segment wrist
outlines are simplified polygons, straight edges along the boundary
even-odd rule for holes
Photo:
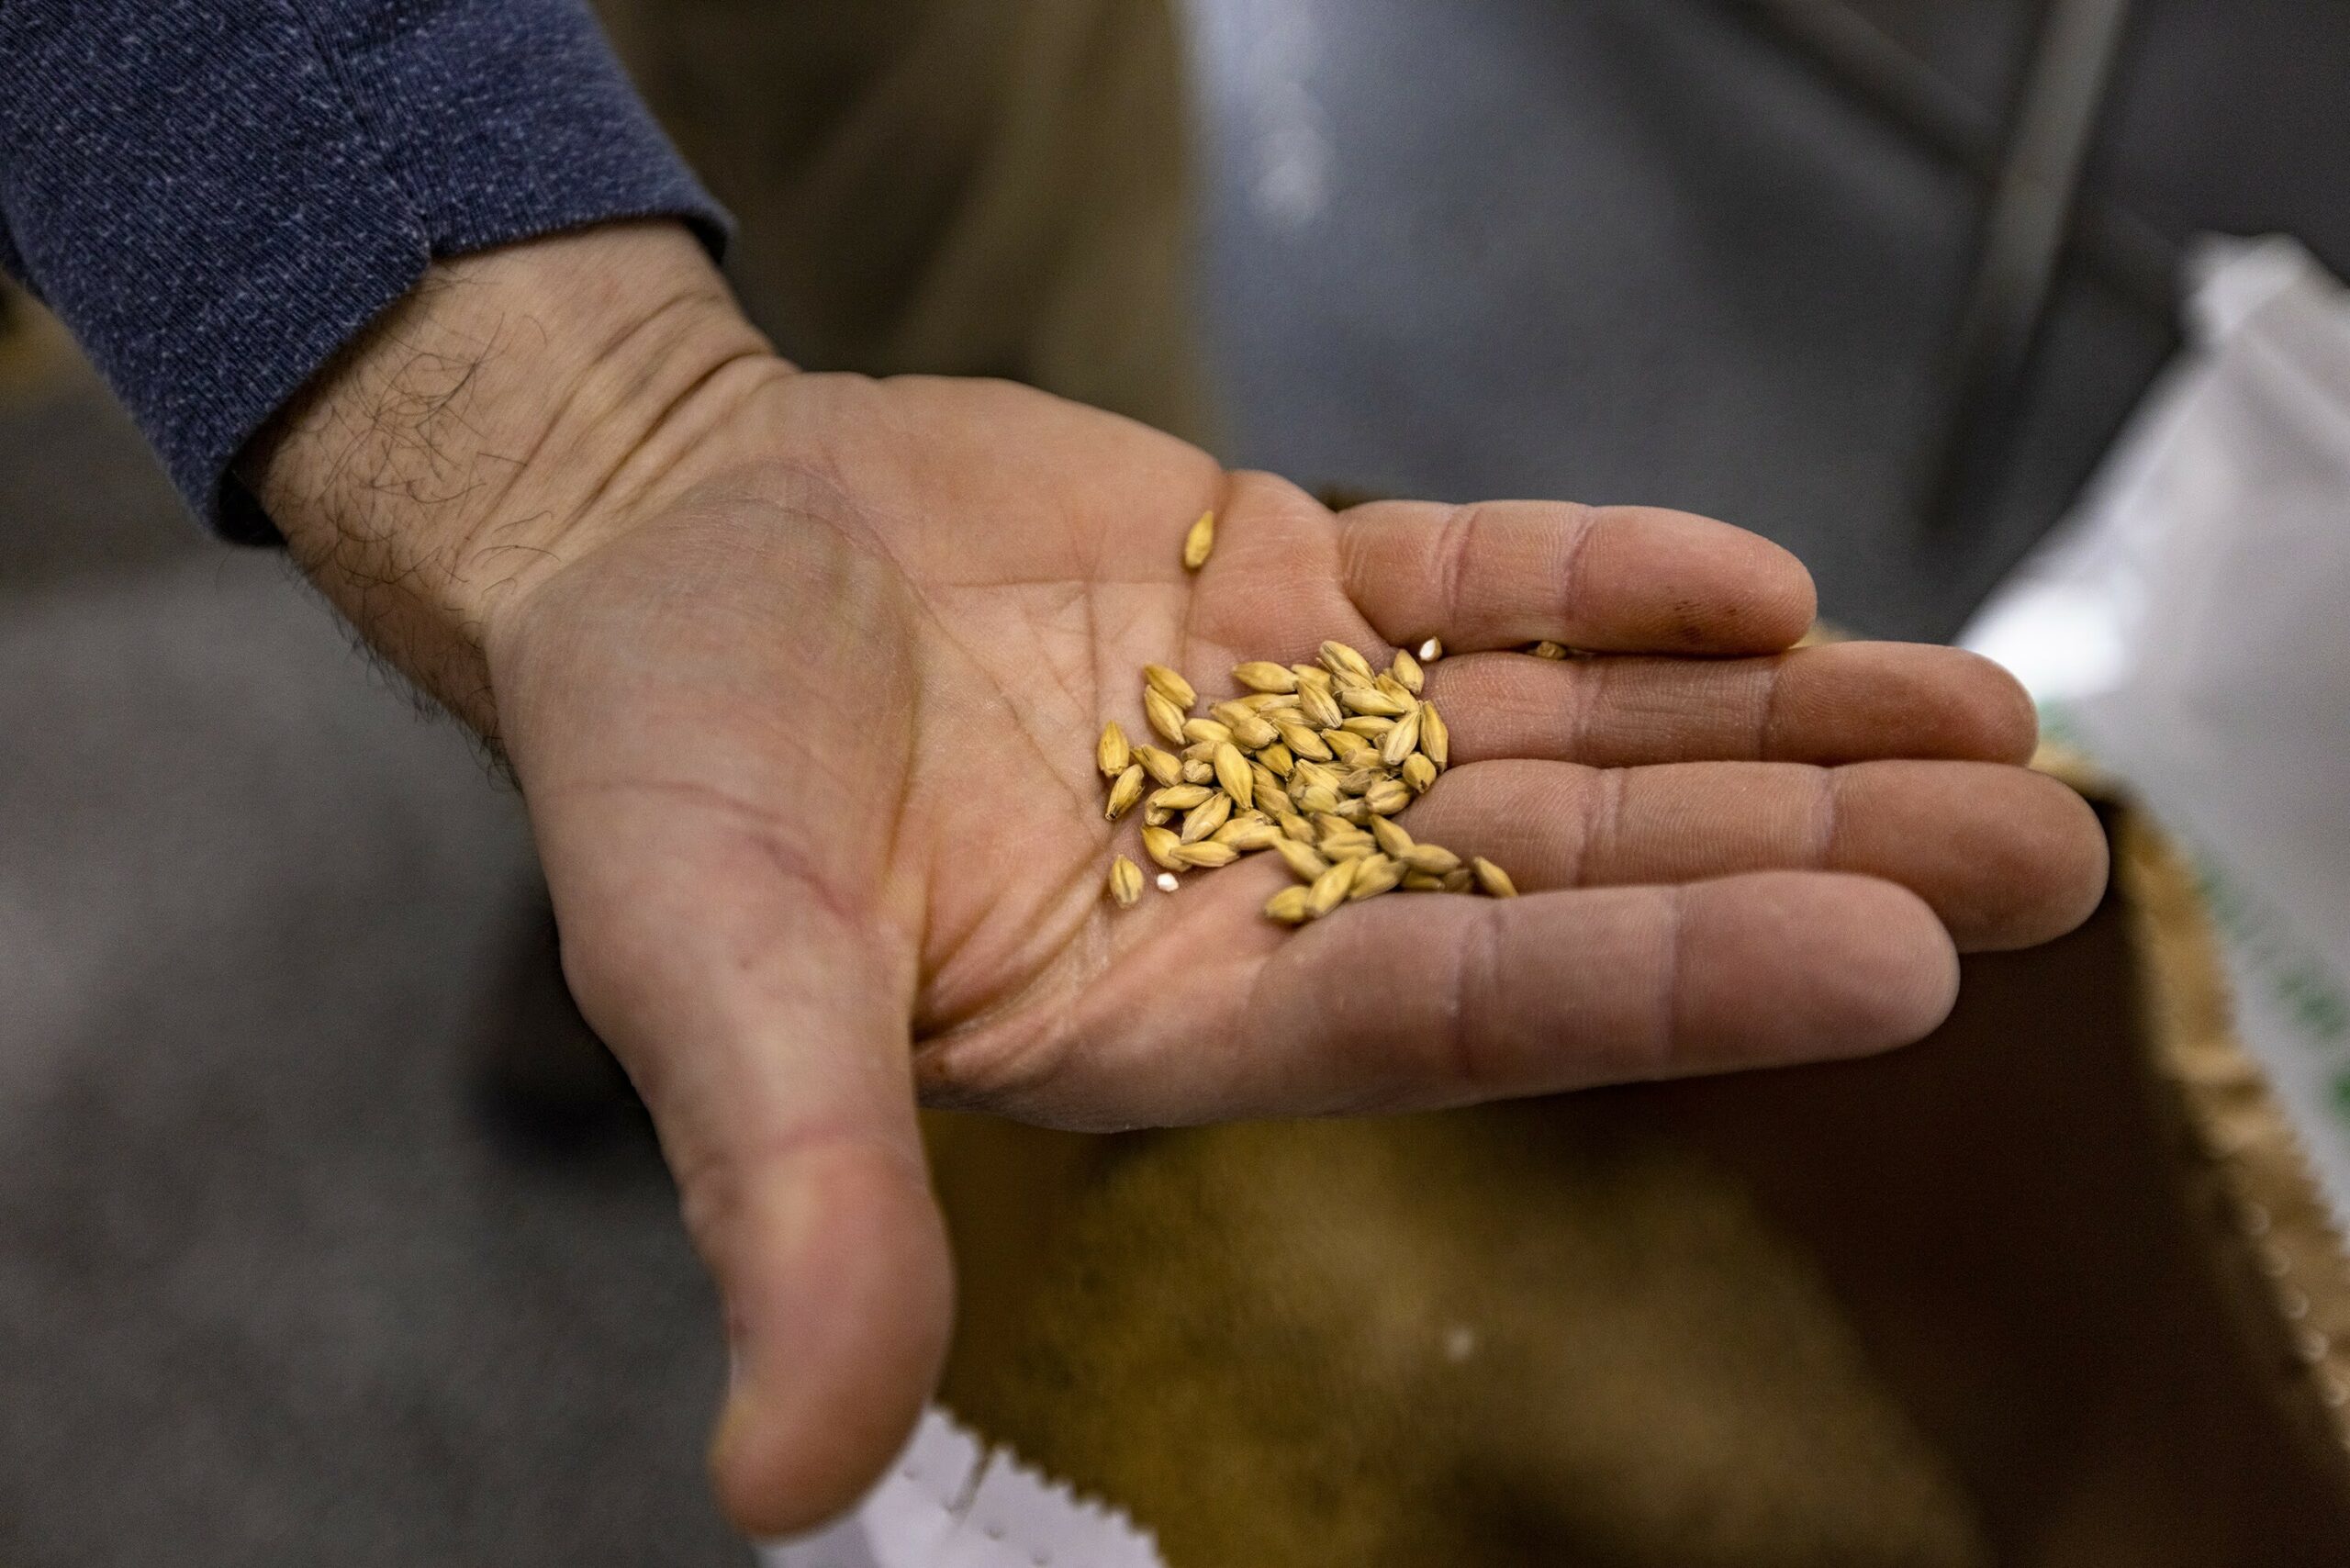
[[[285,536],[293,557],[332,603],[395,665],[485,735],[495,735],[496,711],[484,653],[497,623],[548,577],[626,522],[689,445],[707,408],[787,370],[746,321],[700,246],[675,224],[623,224],[435,263],[422,282],[317,376],[250,446],[239,470]]]

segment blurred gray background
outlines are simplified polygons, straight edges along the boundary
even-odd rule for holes
[[[560,1148],[485,1114],[480,1062],[559,1012],[513,982],[535,892],[520,812],[456,736],[378,678],[278,561],[199,540],[103,388],[68,358],[20,340],[0,360],[0,1561],[17,1568],[95,1563],[739,1562],[700,1485],[699,1434],[722,1375],[710,1310],[647,1141],[629,1132]],[[1787,543],[1815,566],[1828,614],[1868,633],[1941,638],[2063,508],[2172,344],[2168,322],[2088,277],[2068,279],[2004,480],[1954,533],[1928,539],[1901,504],[1964,273],[1976,188],[1719,0],[1197,0],[1192,6],[1213,179],[1203,293],[1237,461],[1368,490],[1649,500],[1729,517]],[[2175,241],[2199,228],[2296,230],[2339,268],[2350,264],[2350,11],[2277,0],[2157,0],[2132,34],[2098,159],[2105,188]],[[1866,9],[1986,107],[2003,102],[2026,6],[1879,0]]]

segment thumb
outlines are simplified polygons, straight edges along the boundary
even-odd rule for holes
[[[706,856],[662,833],[663,856],[547,856],[574,995],[632,1073],[652,1113],[678,1186],[686,1225],[720,1289],[732,1361],[730,1386],[711,1450],[713,1482],[731,1521],[754,1537],[800,1531],[849,1507],[900,1451],[936,1382],[952,1319],[951,1268],[943,1222],[928,1185],[914,1110],[909,1020],[911,959],[809,879],[771,874],[745,877],[739,847],[714,843]]]

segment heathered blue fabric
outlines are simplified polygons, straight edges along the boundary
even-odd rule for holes
[[[336,350],[416,283],[431,259],[621,218],[675,216],[688,220],[715,252],[727,220],[655,126],[578,0],[0,0],[0,262],[58,312],[136,417],[191,505],[226,536],[262,543],[276,532],[228,472],[237,452]]]

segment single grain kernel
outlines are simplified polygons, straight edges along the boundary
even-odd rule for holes
[[[1413,792],[1399,779],[1386,778],[1372,786],[1362,798],[1361,803],[1379,817],[1392,816],[1406,808],[1413,799]]]
[[[1449,849],[1433,844],[1413,843],[1399,852],[1390,851],[1412,871],[1440,878],[1459,868],[1461,865],[1458,856]]]
[[[1339,727],[1345,732],[1373,742],[1382,741],[1396,725],[1397,720],[1382,716],[1356,715],[1346,720]]]
[[[1270,917],[1283,924],[1294,925],[1301,924],[1313,918],[1310,890],[1305,886],[1292,885],[1273,895],[1264,906],[1264,913]]]
[[[1174,857],[1182,843],[1176,833],[1164,827],[1145,826],[1140,836],[1146,855],[1164,870],[1181,869],[1181,863]]]
[[[1331,760],[1334,754],[1321,734],[1303,724],[1280,724],[1276,726],[1279,740],[1289,748],[1296,757],[1326,762]]]
[[[1127,857],[1121,855],[1114,858],[1109,879],[1109,892],[1120,908],[1132,908],[1140,898],[1143,890],[1142,875],[1138,867]]]
[[[1249,661],[1236,666],[1232,672],[1236,683],[1253,692],[1271,694],[1292,694],[1298,689],[1297,678],[1293,672],[1282,665],[1268,661]]]
[[[1233,804],[1231,797],[1218,792],[1185,814],[1181,833],[1181,843],[1188,845],[1195,844],[1209,837],[1229,819]]]
[[[1134,760],[1142,766],[1154,783],[1163,787],[1171,786],[1181,782],[1181,762],[1176,756],[1158,747],[1146,745],[1134,748]]]
[[[1257,713],[1244,713],[1229,726],[1237,743],[1248,751],[1259,751],[1279,744],[1280,736],[1277,725]]]
[[[1096,758],[1098,768],[1104,778],[1113,779],[1123,773],[1133,759],[1131,747],[1122,727],[1113,720],[1105,724],[1097,742]]]
[[[1264,747],[1257,753],[1257,760],[1280,778],[1288,777],[1295,764],[1294,755],[1286,745],[1277,741],[1273,744]]]
[[[1416,845],[1412,835],[1399,825],[1381,816],[1371,824],[1371,831],[1382,852],[1401,861]]]
[[[1193,744],[1214,745],[1229,743],[1233,737],[1231,730],[1226,726],[1213,720],[1193,718],[1186,721],[1182,727],[1185,739]]]
[[[1176,811],[1188,811],[1206,802],[1214,791],[1206,786],[1187,784],[1159,789],[1149,797],[1150,805]]]
[[[1406,871],[1400,885],[1405,891],[1443,891],[1442,879],[1437,876],[1416,871]]]
[[[1334,640],[1321,643],[1318,652],[1319,662],[1335,678],[1343,674],[1350,674],[1365,681],[1372,679],[1374,676],[1372,668],[1361,654],[1350,646]]]
[[[1327,914],[1346,900],[1356,873],[1356,861],[1343,861],[1332,865],[1311,884],[1306,903],[1309,913],[1315,918]]]
[[[1186,868],[1204,869],[1218,868],[1231,864],[1238,858],[1239,852],[1231,846],[1208,840],[1181,845],[1175,852],[1176,858]]]
[[[1403,873],[1400,864],[1384,856],[1375,854],[1358,862],[1354,879],[1348,890],[1348,901],[1357,902],[1393,890],[1400,882]]]
[[[1215,777],[1212,761],[1188,760],[1181,764],[1181,778],[1185,784],[1206,785],[1214,782]]]
[[[1433,702],[1424,700],[1419,707],[1420,732],[1419,747],[1439,772],[1449,766],[1449,729]]]
[[[1113,783],[1105,806],[1105,817],[1113,821],[1121,817],[1141,798],[1145,780],[1145,770],[1137,764],[1129,764]]]
[[[1417,649],[1417,659],[1424,665],[1435,662],[1445,655],[1445,648],[1440,639],[1433,636],[1425,641]]]
[[[1402,780],[1416,793],[1424,793],[1434,784],[1437,775],[1436,767],[1425,754],[1416,753],[1405,760],[1401,770]]]
[[[1186,743],[1183,734],[1184,715],[1182,707],[1170,699],[1162,691],[1154,687],[1147,689],[1143,695],[1144,709],[1151,728],[1172,745],[1180,746]]]
[[[1247,820],[1236,818],[1212,834],[1213,841],[1225,845],[1244,855],[1273,848],[1288,842],[1276,825],[1263,819]]]
[[[1451,893],[1464,893],[1472,890],[1476,884],[1472,870],[1464,866],[1444,874],[1441,879],[1443,890]]]
[[[1311,882],[1328,868],[1329,861],[1307,846],[1287,836],[1281,836],[1270,846],[1300,881]]]
[[[1215,514],[1212,510],[1203,513],[1187,532],[1182,550],[1182,562],[1188,571],[1198,572],[1206,563],[1214,545]]]
[[[1416,697],[1424,689],[1425,676],[1420,665],[1408,651],[1399,648],[1394,655],[1389,672],[1404,691]]]
[[[1554,641],[1545,640],[1534,644],[1528,651],[1537,657],[1553,661],[1563,660],[1568,657],[1568,649]]]
[[[1381,760],[1390,768],[1400,768],[1404,760],[1419,749],[1425,722],[1423,710],[1416,708],[1403,716],[1382,740],[1380,746]]]
[[[1254,783],[1248,763],[1237,746],[1227,742],[1216,746],[1213,766],[1217,781],[1238,807],[1245,810],[1253,806],[1255,792]]]
[[[1315,728],[1325,731],[1339,727],[1347,716],[1332,689],[1326,687],[1307,689],[1301,688],[1300,711]]]
[[[1149,664],[1144,666],[1144,675],[1147,685],[1162,695],[1186,713],[1197,703],[1196,689],[1180,674],[1165,666]]]
[[[1400,718],[1412,710],[1413,700],[1371,687],[1355,687],[1340,691],[1338,699],[1341,706],[1355,714]]]
[[[1518,897],[1518,892],[1509,876],[1492,861],[1482,857],[1472,857],[1471,868],[1479,887],[1490,896],[1505,899]]]

